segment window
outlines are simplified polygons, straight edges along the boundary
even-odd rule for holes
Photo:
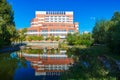
[[[69,30],[69,32],[74,32],[74,30]]]
[[[48,30],[42,30],[42,32],[48,32]]]
[[[47,34],[40,34],[43,36],[47,36]]]
[[[37,32],[37,30],[30,30],[27,32]]]

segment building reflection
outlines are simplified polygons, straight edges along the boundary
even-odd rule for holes
[[[71,67],[73,63],[73,59],[71,58],[67,58],[69,57],[65,54],[34,54],[22,53],[18,53],[19,58],[20,57],[24,57],[26,60],[31,62],[32,69],[33,67],[35,70],[35,76],[45,75],[43,76],[50,75],[58,75],[58,76],[63,72],[69,69],[70,65]],[[62,52],[64,51],[59,51]]]

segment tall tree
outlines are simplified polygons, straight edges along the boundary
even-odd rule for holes
[[[27,32],[27,28],[24,28],[18,31],[19,35],[19,38],[20,42],[27,40],[26,39],[26,34],[25,33]]]
[[[14,17],[14,11],[13,13],[12,8],[10,4],[5,0],[0,0],[0,47],[6,46],[11,44],[11,40],[14,40],[11,38],[15,38],[16,33],[17,33],[15,28]]]
[[[93,29],[93,33],[94,43],[103,44],[106,42],[106,32],[108,31],[109,27],[108,25],[107,27],[107,24],[108,22],[104,20],[99,20],[101,21],[97,21]]]
[[[107,41],[108,47],[110,47],[111,50],[115,53],[119,53],[120,55],[120,12],[115,12],[110,21],[112,24],[111,24],[109,29],[108,32],[107,37],[108,35],[107,39],[108,37]]]
[[[120,46],[119,48],[120,44],[120,12],[115,12],[111,19],[112,20],[106,21],[104,21],[100,20],[102,21],[97,21],[94,28],[93,29],[93,36],[95,43],[98,43],[103,44],[101,43],[107,44],[107,45],[110,49],[110,50],[114,52],[112,53],[119,53],[120,55]]]

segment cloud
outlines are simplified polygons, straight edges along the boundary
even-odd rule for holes
[[[96,17],[92,16],[91,15],[90,20],[96,20]]]

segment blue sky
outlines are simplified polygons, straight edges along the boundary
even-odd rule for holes
[[[45,11],[45,10],[50,11],[60,11],[58,10],[65,11],[74,11],[74,20],[75,22],[79,22],[79,31],[81,32],[85,31],[89,31],[91,32],[93,28],[96,21],[96,20],[103,19],[109,20],[112,16],[115,11],[119,11],[120,13],[120,0],[6,0],[12,5],[12,9],[14,10],[14,20],[16,24],[16,28],[18,29],[31,27],[30,26],[30,20],[35,17],[35,11],[42,11],[40,10]]]

